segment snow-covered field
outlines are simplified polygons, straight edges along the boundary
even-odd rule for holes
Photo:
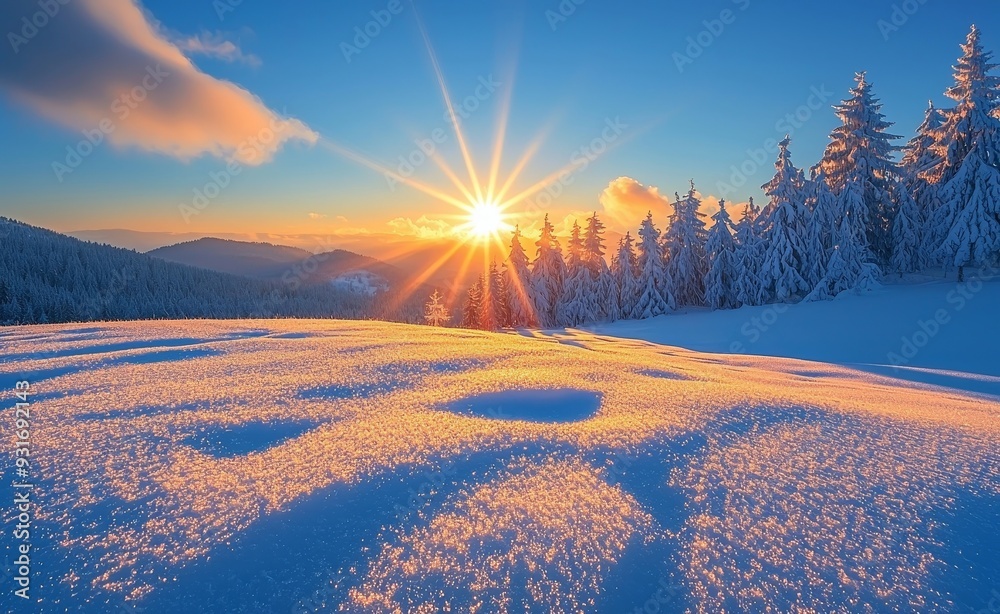
[[[1000,405],[990,397],[930,387],[841,366],[767,357],[725,356],[577,332],[530,337],[379,323],[273,320],[230,322],[161,322],[0,328],[0,373],[6,415],[12,415],[15,380],[31,382],[32,575],[31,606],[13,597],[6,574],[1,609],[103,612],[134,608],[152,612],[349,611],[813,611],[987,611],[1000,605]],[[11,455],[5,454],[0,508],[6,528],[14,521]]]
[[[672,345],[705,352],[786,357],[839,364],[889,376],[1000,396],[1000,280],[971,274],[963,284],[938,280],[904,284],[889,284],[870,294],[859,296],[848,293],[832,301],[742,308],[728,311],[698,311],[646,320],[617,322],[586,328],[590,332]]]

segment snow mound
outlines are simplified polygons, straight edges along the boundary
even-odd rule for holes
[[[503,420],[523,420],[533,422],[573,422],[588,419],[598,412],[601,402],[601,395],[590,391],[569,389],[539,389],[535,390],[513,390],[481,394],[456,400],[445,407],[457,414]]]

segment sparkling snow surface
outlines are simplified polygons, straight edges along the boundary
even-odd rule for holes
[[[43,611],[374,611],[696,611],[979,611],[1000,591],[1000,405],[994,400],[830,365],[773,358],[705,354],[642,342],[576,334],[559,339],[376,323],[274,320],[231,322],[161,322],[0,328],[0,381],[11,409],[15,380],[32,382],[32,479],[35,484],[32,607],[16,603],[5,585],[0,606]],[[5,445],[2,501],[11,501],[11,447]],[[11,527],[12,505],[2,505],[3,521]]]

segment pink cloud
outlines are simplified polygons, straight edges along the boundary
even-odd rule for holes
[[[317,142],[319,136],[300,120],[283,118],[250,92],[229,81],[218,79],[199,70],[133,0],[77,0],[65,5],[40,34],[18,46],[13,55],[0,64],[0,87],[16,100],[47,119],[74,130],[99,134],[115,147],[140,149],[186,160],[209,155],[254,166],[269,161],[287,141]],[[10,0],[0,5],[0,31],[19,30],[20,19],[38,8],[31,0]]]
[[[654,216],[662,224],[673,209],[671,200],[660,193],[657,187],[644,185],[634,179],[627,177],[620,177],[610,182],[598,197],[607,219],[606,223],[620,230],[635,230],[648,213],[652,212]]]

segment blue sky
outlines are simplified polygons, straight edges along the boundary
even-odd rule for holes
[[[546,207],[557,218],[576,211],[602,210],[600,195],[612,180],[625,176],[672,196],[694,178],[704,196],[717,196],[735,167],[750,159],[747,152],[784,135],[777,122],[824,91],[832,94],[793,131],[793,160],[805,168],[816,162],[837,119],[828,107],[845,96],[856,71],[866,70],[897,133],[908,137],[920,121],[928,98],[943,104],[954,61],[971,22],[980,25],[987,48],[1000,50],[1000,14],[994,2],[909,2],[767,3],[760,1],[659,2],[549,1],[399,2],[399,12],[348,63],[343,49],[378,11],[391,10],[390,1],[269,3],[246,0],[219,15],[220,2],[181,3],[147,0],[141,6],[159,34],[179,46],[186,37],[233,44],[243,56],[185,50],[199,70],[217,80],[234,82],[276,114],[299,119],[319,140],[291,139],[264,164],[246,165],[205,209],[185,220],[179,210],[232,156],[208,153],[187,160],[131,144],[102,144],[59,182],[52,166],[81,135],[13,94],[4,97],[0,117],[0,213],[59,230],[110,228],[206,232],[243,231],[302,232],[360,229],[383,233],[392,219],[435,219],[457,211],[453,205],[403,185],[391,191],[384,176],[334,153],[324,142],[336,143],[392,168],[415,149],[414,141],[450,127],[419,25],[422,20],[450,91],[458,102],[474,94],[482,79],[501,83],[462,124],[480,176],[486,175],[506,94],[511,93],[501,180],[536,136],[547,135],[517,184],[523,188],[569,163],[573,153],[600,136],[609,118],[627,126],[611,149],[572,177],[573,183]],[[8,66],[7,91],[17,84],[17,63],[45,45],[59,45],[52,32],[77,17],[66,9],[16,54],[8,43],[0,52]],[[771,155],[731,198],[757,197],[772,168]],[[463,179],[467,178],[455,137],[450,131],[439,147],[445,159]],[[434,164],[425,163],[413,175],[423,183],[457,194]],[[680,71],[675,54],[688,54],[697,38],[710,43]],[[714,19],[717,35],[701,34]],[[896,9],[897,29],[885,30]],[[26,12],[37,3],[19,3]]]

